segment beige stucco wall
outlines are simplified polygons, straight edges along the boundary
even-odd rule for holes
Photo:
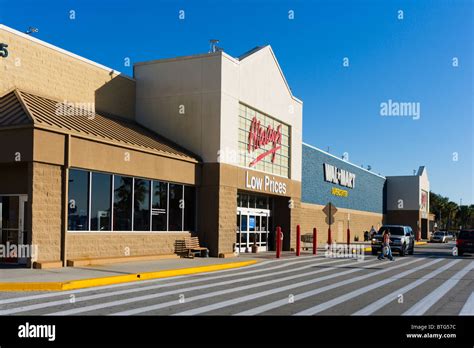
[[[220,75],[221,59],[220,54],[186,57],[139,63],[134,66],[134,75],[137,81],[137,101],[136,120],[143,125],[172,140],[203,158],[204,162],[217,162],[217,152],[219,148],[220,112]]]
[[[62,101],[81,103],[94,103],[96,110],[113,114],[133,119],[135,112],[135,83],[133,79],[124,76],[110,68],[105,67],[48,44],[31,36],[22,33],[0,24],[0,42],[8,44],[9,54],[7,58],[0,58],[0,69],[1,73],[0,86],[0,95],[13,88],[19,88]],[[84,44],[88,40],[84,38]]]
[[[70,166],[75,167],[118,174],[128,175],[145,178],[156,179],[193,185],[197,183],[199,179],[199,168],[194,163],[176,159],[158,156],[117,146],[105,144],[73,137],[71,140],[70,161]]]
[[[302,102],[291,95],[282,72],[279,68],[276,58],[270,46],[267,46],[239,61],[224,53],[222,57],[222,74],[221,129],[220,148],[228,152],[238,153],[238,124],[239,102],[244,103],[274,118],[291,126],[291,169],[290,180],[301,181],[302,131]],[[229,164],[234,164],[231,156],[226,156],[220,161]]]
[[[204,162],[238,165],[238,126],[239,102],[245,103],[274,118],[291,126],[291,179],[301,181],[302,123],[302,103],[291,94],[271,48],[267,46],[240,61],[223,52],[139,63],[134,66],[134,75],[137,81],[137,107],[136,118],[139,123],[171,139],[200,156]],[[184,113],[180,115],[180,107],[184,108]]]

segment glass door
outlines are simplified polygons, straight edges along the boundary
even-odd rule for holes
[[[26,257],[19,255],[20,248],[25,242],[25,224],[24,220],[27,197],[26,195],[0,195],[0,241],[3,246],[4,253],[0,254],[0,262],[7,263],[26,263]]]

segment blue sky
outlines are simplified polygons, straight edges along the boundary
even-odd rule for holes
[[[207,52],[209,38],[221,39],[220,44],[229,55],[237,56],[258,45],[271,44],[294,94],[304,102],[304,141],[339,156],[348,151],[350,161],[358,165],[371,165],[373,171],[385,175],[409,175],[420,165],[427,165],[432,190],[464,204],[474,203],[473,154],[473,0],[437,0],[397,1],[358,0],[296,1],[119,1],[22,1],[0,0],[0,22],[21,31],[33,25],[40,30],[36,37],[132,76],[132,69],[123,65],[127,56],[134,62]],[[421,117],[417,120],[407,117],[380,117],[380,103],[389,101],[420,103]],[[178,19],[179,10],[185,10],[185,20]],[[69,19],[69,10],[75,10],[76,20]],[[459,67],[452,67],[453,56],[458,58]],[[343,67],[343,57],[349,58],[349,67]],[[290,10],[294,10],[294,20],[287,18]],[[403,21],[397,18],[399,9],[403,11]]]

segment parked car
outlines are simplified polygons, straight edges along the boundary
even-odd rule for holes
[[[448,231],[447,234],[448,239],[451,240],[455,240],[456,238],[456,232]]]
[[[443,231],[438,231],[436,232],[435,232],[431,235],[430,242],[437,243],[435,242],[442,243],[447,243],[449,238],[447,232]]]
[[[371,244],[372,251],[372,255],[376,255],[381,252],[382,246],[382,236],[385,230],[389,230],[391,235],[390,237],[391,241],[390,246],[392,251],[398,252],[401,256],[405,256],[406,254],[413,255],[414,251],[415,241],[415,237],[411,227],[402,225],[383,225],[372,239]]]
[[[465,253],[473,254],[474,252],[474,229],[470,229],[468,230],[461,230],[457,239],[456,244],[458,251],[458,255],[461,256]]]

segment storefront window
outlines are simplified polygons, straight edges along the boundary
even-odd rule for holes
[[[183,186],[176,184],[169,184],[169,231],[182,231],[182,222],[183,214],[182,216],[184,206],[183,195]]]
[[[131,231],[132,227],[132,182],[132,178],[128,177],[119,176],[115,175],[114,178],[114,210],[113,215],[114,225],[113,227],[114,231]]]
[[[195,227],[195,188],[190,186],[184,186],[184,231],[194,231]]]
[[[259,209],[268,209],[267,201],[267,197],[265,196],[257,196],[256,198],[257,202],[256,203],[256,207]]]
[[[167,231],[167,200],[168,184],[163,182],[153,181],[152,211],[152,231]]]
[[[134,231],[150,231],[150,180],[136,179],[134,181]]]
[[[110,231],[110,222],[111,200],[111,175],[99,173],[92,173],[91,194],[91,231]]]
[[[249,208],[256,208],[256,196],[254,195],[250,195],[249,198]]]
[[[246,194],[242,194],[241,197],[241,203],[240,207],[248,208],[248,204],[249,196]]]
[[[68,213],[68,230],[73,231],[84,231],[88,230],[88,217],[89,185],[89,172],[81,170],[71,169],[69,172],[69,180]]]
[[[196,187],[169,183],[102,173],[95,173],[82,170],[72,169],[69,172],[68,223],[68,231],[194,231],[196,223]]]

